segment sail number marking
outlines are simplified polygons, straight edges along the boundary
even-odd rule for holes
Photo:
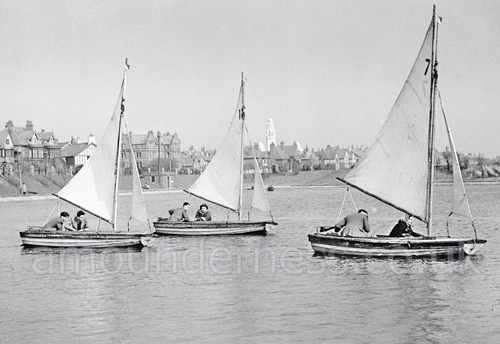
[[[428,75],[427,74],[430,64],[430,59],[426,59],[425,61],[427,62],[427,67],[426,67],[424,75]]]

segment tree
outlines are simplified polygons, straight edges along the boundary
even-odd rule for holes
[[[469,161],[468,157],[461,153],[457,153],[458,157],[458,159],[461,170],[467,170],[469,166]]]
[[[74,170],[73,175],[76,175],[81,169],[84,165],[77,165]]]
[[[26,176],[30,173],[30,165],[24,162],[21,162],[17,164],[17,167],[14,171],[15,175],[19,178],[19,190],[21,190],[23,184]]]
[[[446,171],[449,173],[451,173],[453,169],[453,161],[452,152],[450,151],[448,145],[443,153],[443,158],[445,159],[446,165]]]
[[[479,168],[482,168],[486,163],[486,159],[483,154],[478,154],[477,159],[477,164]]]
[[[58,175],[61,175],[61,173],[64,177],[65,173],[66,164],[64,160],[65,159],[59,158],[61,157],[57,157],[52,159],[52,164],[54,167]]]

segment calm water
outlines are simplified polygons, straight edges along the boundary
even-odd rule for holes
[[[337,259],[314,257],[307,238],[316,226],[335,222],[345,194],[345,189],[322,188],[302,189],[277,189],[269,194],[274,217],[279,224],[268,236],[188,237],[159,237],[151,247],[140,250],[120,249],[93,250],[23,249],[18,232],[30,224],[42,224],[56,203],[52,200],[0,202],[0,246],[2,258],[0,262],[0,324],[1,342],[44,342],[48,343],[77,342],[110,343],[162,342],[265,343],[277,342],[356,343],[498,343],[500,339],[500,322],[499,185],[467,186],[472,209],[480,236],[490,240],[477,256],[462,261]],[[356,206],[368,209],[373,228],[382,234],[387,234],[399,214],[353,190]],[[152,218],[166,214],[167,209],[177,206],[188,198],[182,193],[146,194],[148,210]],[[437,209],[444,213],[443,203],[451,197],[447,187],[437,187]],[[129,206],[122,206],[120,218],[124,227]],[[464,221],[455,220],[451,223],[462,232],[466,227]],[[436,228],[444,228],[444,216],[436,216]],[[351,201],[347,201],[343,216],[354,209]],[[192,198],[192,216],[200,202]],[[213,210],[217,218],[225,218],[225,212]],[[63,205],[59,209],[75,213],[74,208]],[[126,195],[119,198],[125,202],[131,198]],[[473,235],[470,231],[461,234]]]

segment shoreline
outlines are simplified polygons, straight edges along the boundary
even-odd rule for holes
[[[26,196],[20,195],[0,195],[0,202],[9,202],[32,201],[48,200],[57,199],[57,197],[51,194],[31,194]],[[344,188],[344,185],[273,185],[273,189],[295,189],[332,188]],[[185,192],[181,189],[152,189],[143,191],[144,194],[157,194],[180,193]],[[500,185],[500,181],[480,181],[476,182],[464,182],[465,185],[479,185],[483,186],[492,185]],[[119,196],[126,196],[132,194],[132,190],[123,190],[118,192]],[[436,182],[435,186],[445,186],[450,185],[453,183],[451,182]]]

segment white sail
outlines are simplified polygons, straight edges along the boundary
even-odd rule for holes
[[[121,110],[124,88],[125,78],[124,76],[119,96],[113,115],[96,149],[90,158],[76,175],[71,180],[66,186],[57,193],[57,196],[109,222],[113,222],[114,208],[115,181],[117,170],[117,161],[118,139],[120,132],[120,122]]]
[[[244,86],[242,82],[237,107],[230,126],[223,142],[205,170],[191,187],[186,191],[196,196],[235,211],[239,211],[239,198],[241,190],[241,173],[242,151],[241,147],[242,141],[243,120],[242,115],[242,94]]]
[[[432,22],[427,32],[421,49],[404,86],[374,142],[367,152],[347,175],[344,181],[404,211],[426,220],[426,193],[428,169],[428,128],[430,105],[430,93],[432,66],[430,65],[432,45]]]
[[[141,222],[147,223],[149,224],[146,206],[143,195],[141,182],[134,153],[132,146],[131,138],[128,136],[129,148],[130,146],[131,160],[132,177],[133,187],[133,193],[132,210],[131,217]]]
[[[252,208],[258,209],[264,211],[269,212],[271,211],[264,184],[260,171],[257,159],[255,157],[255,152],[253,152],[255,169],[254,170],[254,190],[253,195]]]
[[[451,152],[452,159],[453,175],[453,196],[450,215],[454,214],[463,216],[467,218],[472,222],[473,220],[464,185],[455,146],[442,103],[441,97],[438,90],[439,102],[440,100],[440,108],[442,113],[446,128],[447,133]]]

